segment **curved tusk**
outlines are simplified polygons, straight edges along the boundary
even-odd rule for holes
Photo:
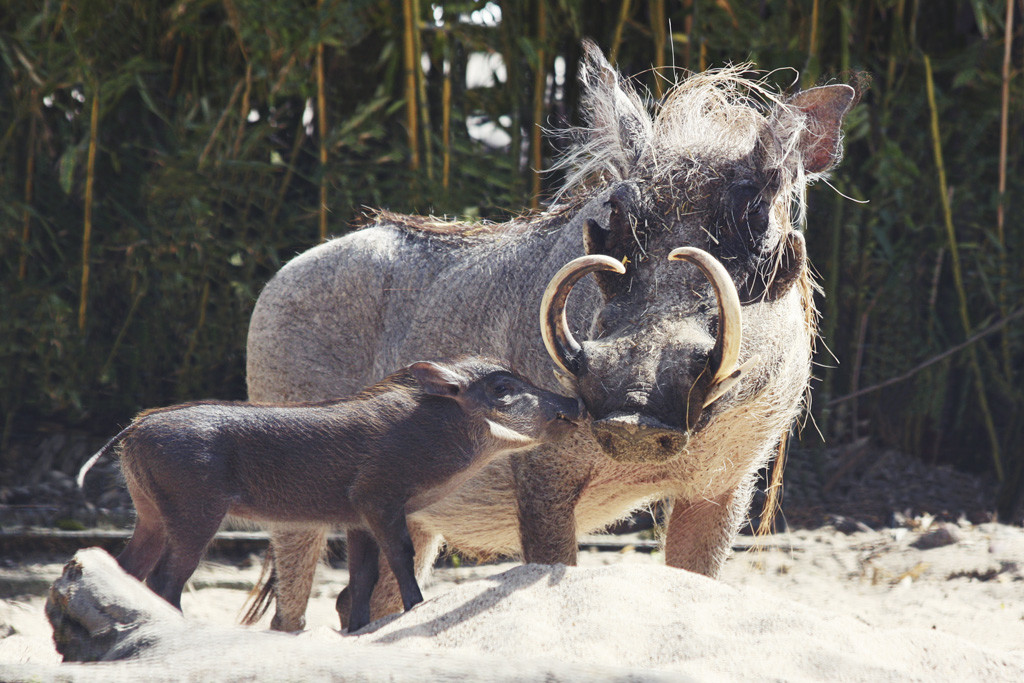
[[[707,407],[734,387],[750,369],[757,365],[760,361],[760,355],[755,354],[716,385],[712,386],[703,403],[702,408]]]
[[[740,303],[737,291],[728,273],[720,262],[706,251],[693,247],[682,247],[673,250],[668,256],[669,260],[684,260],[696,265],[710,282],[715,292],[718,306],[719,320],[717,339],[711,357],[718,363],[709,386],[705,407],[722,395],[738,381],[740,377],[752,364],[753,359],[744,364],[742,368],[736,368],[742,336],[742,325]]]
[[[541,333],[545,348],[556,365],[564,372],[574,376],[579,373],[582,363],[582,348],[569,330],[565,312],[567,298],[576,282],[587,274],[597,271],[608,271],[624,274],[626,270],[623,264],[610,256],[595,254],[577,258],[565,265],[552,277],[543,294],[540,310],[540,319]]]

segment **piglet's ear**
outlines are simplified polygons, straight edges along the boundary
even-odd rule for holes
[[[853,105],[856,97],[856,89],[844,83],[813,88],[796,94],[787,103],[797,108],[806,115],[806,128],[801,137],[800,144],[805,172],[811,173],[821,173],[828,170],[839,161],[842,155],[841,140],[841,127],[843,118]]]
[[[421,361],[409,365],[409,371],[418,382],[426,393],[433,395],[453,398],[459,395],[465,387],[466,381],[464,377],[449,366],[439,362]]]

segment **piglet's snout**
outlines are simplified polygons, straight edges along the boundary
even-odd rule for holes
[[[556,415],[556,419],[560,422],[571,428],[575,428],[585,421],[587,414],[586,409],[583,403],[582,399],[571,399],[565,398],[562,405],[558,409]]]

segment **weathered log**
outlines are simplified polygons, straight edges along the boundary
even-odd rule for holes
[[[126,575],[114,559],[103,550],[94,548],[81,551],[65,566],[63,574],[51,587],[46,604],[47,617],[54,629],[54,644],[64,660],[84,662],[125,659],[142,656],[153,643],[182,631],[188,627],[181,613],[138,581]]]

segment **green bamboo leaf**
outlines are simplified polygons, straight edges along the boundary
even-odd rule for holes
[[[171,123],[165,115],[157,106],[153,100],[148,88],[145,83],[140,74],[136,74],[134,79],[136,87],[141,99],[149,110],[167,124]]]
[[[76,145],[67,148],[61,156],[58,162],[58,175],[59,185],[65,194],[71,195],[73,189],[75,172],[81,153],[80,147]]]

